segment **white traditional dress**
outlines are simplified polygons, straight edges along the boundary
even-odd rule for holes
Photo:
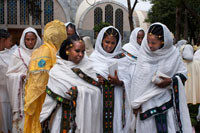
[[[13,121],[13,127],[12,132],[16,132],[14,133],[20,132],[18,133],[23,132],[24,115],[23,111],[24,105],[24,85],[27,71],[32,52],[41,45],[41,40],[36,30],[30,27],[24,30],[21,37],[20,42],[19,48],[16,48],[13,54],[12,54],[10,58],[10,62],[7,73],[6,72],[7,79],[7,83],[9,96],[11,104],[12,109]],[[25,44],[25,36],[27,32],[31,32],[35,34],[37,38],[37,40],[35,45],[33,49],[28,49]]]
[[[132,77],[134,72],[135,67],[138,55],[139,55],[139,52],[140,46],[137,41],[138,32],[140,31],[144,31],[145,30],[139,27],[138,27],[136,28],[132,31],[129,39],[129,43],[125,44],[122,48],[124,51],[124,53],[128,59],[129,62],[131,66],[129,70],[130,78],[130,82],[131,80],[131,79],[135,77]],[[130,120],[132,121],[131,123],[132,125],[130,127],[130,132],[134,132],[135,128],[133,125],[134,125],[135,120],[135,116],[131,110],[131,112],[130,116],[131,114]],[[131,83],[128,83],[129,87],[127,87],[129,99],[130,99],[131,93]]]
[[[178,131],[185,133],[192,133],[191,123],[187,106],[185,92],[183,84],[184,80],[186,80],[187,71],[185,66],[182,60],[178,50],[173,45],[173,39],[170,32],[166,26],[160,23],[153,23],[163,27],[164,39],[164,45],[162,48],[155,51],[151,51],[148,45],[147,38],[147,34],[142,43],[140,50],[140,54],[138,57],[134,75],[133,76],[134,78],[132,82],[132,86],[131,90],[134,91],[131,93],[133,96],[131,100],[131,104],[133,109],[137,109],[141,106],[141,112],[137,116],[136,133],[144,133],[148,132],[151,133],[164,132],[175,133]],[[152,82],[152,78],[157,71],[159,71],[164,74],[170,77],[174,77],[171,79],[173,80],[172,84],[165,88],[160,88]]]
[[[119,40],[113,52],[114,53],[108,53],[103,49],[102,44],[103,37],[107,29],[112,28],[116,29],[118,31],[114,26],[110,26],[102,29],[98,35],[95,46],[95,50],[93,52],[90,56],[90,60],[92,60],[94,68],[95,69],[97,74],[101,75],[102,77],[106,79],[105,84],[101,87],[103,88],[102,95],[101,106],[102,104],[101,113],[101,132],[109,132],[120,133],[128,129],[128,124],[126,124],[128,120],[128,116],[130,113],[130,108],[127,97],[125,97],[125,93],[127,93],[126,89],[130,79],[129,74],[131,68],[130,64],[124,54],[122,54],[121,41],[121,37],[119,32],[118,32],[119,36]],[[123,81],[125,86],[125,88],[120,86],[114,86],[109,83],[108,78],[109,73],[108,69],[109,65],[113,63],[113,62],[117,62],[118,66],[118,71],[117,71],[119,79]]]
[[[75,116],[76,129],[76,133],[100,133],[100,100],[101,92],[99,87],[97,87],[98,85],[96,74],[91,64],[88,59],[84,57],[79,64],[74,64],[73,62],[64,60],[57,56],[57,62],[54,67],[50,70],[49,75],[49,79],[47,87],[47,93],[45,101],[43,105],[42,110],[40,116],[40,122],[44,122],[51,114],[53,114],[51,118],[52,119],[52,123],[50,127],[50,133],[68,132],[68,130],[72,130],[71,124],[69,116]],[[67,102],[71,102],[73,95],[76,95],[77,97],[75,101],[73,100],[72,102],[76,104],[70,104]],[[75,111],[70,113],[71,109],[72,109],[72,105],[76,105]],[[69,95],[69,93],[74,91],[74,89],[78,91],[76,94]]]
[[[192,46],[188,44],[186,45],[182,45],[180,48],[180,53],[183,59],[185,64],[186,64],[188,73],[188,78],[185,84],[185,87],[187,99],[187,103],[195,104],[199,104],[200,102],[200,88],[200,60],[194,59],[193,60],[193,55],[194,51]]]
[[[200,49],[198,49],[194,54],[194,59],[196,60],[200,60]]]
[[[10,102],[7,89],[7,85],[6,74],[10,59],[10,57],[12,54],[12,52],[8,49],[4,49],[6,50],[0,51],[0,132],[7,133],[8,133],[8,130],[12,131],[12,115]]]

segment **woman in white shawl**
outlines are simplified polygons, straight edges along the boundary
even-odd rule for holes
[[[188,78],[185,84],[186,93],[187,99],[187,103],[197,104],[200,103],[200,89],[199,91],[200,85],[200,61],[195,59],[193,59],[194,50],[192,46],[189,44],[182,44],[184,45],[180,45],[179,50],[180,48],[180,53],[183,59],[185,64],[186,64],[188,73]]]
[[[49,75],[49,79],[47,87],[47,93],[45,101],[43,105],[42,110],[40,116],[40,122],[42,123],[43,131],[48,130],[52,133],[66,132],[87,133],[100,133],[100,95],[101,93],[97,79],[95,71],[93,69],[91,62],[84,56],[85,50],[85,45],[81,39],[77,35],[73,35],[64,41],[59,51],[59,56],[57,56],[57,61],[54,67],[50,71]],[[45,127],[48,122],[50,118],[52,121],[51,127]]]
[[[12,109],[13,121],[13,127],[12,131],[15,132],[23,132],[23,121],[24,116],[23,112],[24,90],[24,85],[27,71],[31,55],[32,52],[41,45],[41,40],[37,32],[34,28],[29,27],[24,30],[21,37],[20,42],[19,48],[16,49],[13,54],[10,58],[10,65],[9,65],[7,73],[6,72],[7,77],[7,81],[8,91]]]
[[[8,95],[7,86],[6,73],[9,63],[10,59],[9,59],[12,53],[9,49],[11,47],[12,43],[12,38],[8,31],[3,29],[0,29],[0,132],[6,133],[11,132],[12,128],[12,116],[10,103]]]
[[[98,35],[95,46],[95,49],[91,55],[90,58],[92,60],[93,64],[95,70],[98,75],[99,81],[102,85],[102,101],[101,105],[103,106],[101,110],[101,132],[110,132],[119,133],[123,132],[123,128],[125,129],[127,128],[124,128],[126,122],[125,118],[125,108],[129,105],[125,106],[125,102],[128,103],[125,99],[125,89],[129,79],[128,74],[128,70],[129,64],[127,58],[123,58],[126,56],[122,54],[121,43],[121,36],[119,32],[116,28],[112,26],[108,26],[108,27],[103,28]],[[118,68],[117,68],[115,64],[118,64]]]
[[[76,25],[71,22],[66,22],[68,23],[65,23],[67,35],[69,37],[75,34],[78,35],[79,35],[77,31],[76,30]]]
[[[132,31],[130,36],[129,43],[125,44],[122,49],[125,51],[125,55],[129,58],[129,61],[133,64],[137,63],[136,62],[137,57],[139,52],[140,47],[145,34],[144,30],[143,29],[138,27],[139,28],[136,28]]]
[[[140,110],[137,116],[136,133],[146,133],[147,131],[151,133],[168,133],[166,132],[173,133],[180,132],[187,133],[191,133],[192,131],[190,119],[186,101],[185,91],[183,85],[186,78],[187,71],[178,51],[173,45],[173,39],[170,32],[166,26],[160,23],[155,23],[150,26],[147,34],[144,39],[141,46],[140,50],[140,54],[137,60],[137,62],[134,75],[134,79],[132,83],[132,95],[131,104],[136,114]],[[152,76],[153,78],[155,73],[155,79],[152,80]]]

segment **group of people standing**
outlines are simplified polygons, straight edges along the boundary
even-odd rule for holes
[[[45,26],[43,38],[43,45],[36,31],[32,28],[25,29],[21,38],[19,47],[11,50],[6,46],[8,43],[2,41],[5,37],[0,36],[1,45],[0,58],[1,60],[0,65],[2,66],[0,70],[2,80],[1,81],[0,96],[0,116],[5,119],[0,119],[0,130],[4,132],[24,132],[30,133],[49,132],[56,133],[61,132],[65,133],[69,132],[76,133],[144,133],[148,132],[155,133],[173,133],[177,132],[192,133],[191,123],[187,106],[184,85],[187,78],[187,71],[179,52],[173,45],[173,38],[170,31],[164,24],[158,23],[152,24],[146,32],[141,28],[135,28],[132,32],[130,38],[130,42],[122,47],[120,32],[113,26],[104,27],[98,34],[93,52],[86,54],[86,42],[81,39],[74,25],[70,23],[65,25],[58,20],[54,20]]]

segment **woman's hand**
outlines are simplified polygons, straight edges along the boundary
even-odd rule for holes
[[[120,81],[118,77],[117,71],[115,69],[115,76],[114,77],[110,75],[108,77],[109,82],[112,84],[119,86],[123,86],[124,85],[123,81]]]
[[[137,116],[138,112],[140,113],[141,111],[141,107],[137,108],[139,109],[133,109],[133,113]]]
[[[100,75],[98,75],[97,78],[98,78],[98,82],[102,85],[104,84],[104,80],[106,80]]]
[[[172,79],[170,78],[168,78],[160,76],[159,78],[160,78],[163,80],[159,83],[155,85],[159,86],[157,87],[164,88],[168,86],[172,83]]]

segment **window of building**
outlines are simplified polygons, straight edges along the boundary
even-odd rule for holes
[[[28,1],[26,0],[20,0],[20,24],[23,25],[28,25],[29,23],[29,16],[28,5]]]
[[[117,9],[115,13],[115,26],[119,31],[123,39],[123,11],[121,9]]]
[[[0,24],[4,24],[4,0],[0,0]]]
[[[107,5],[105,8],[105,22],[109,23],[109,24],[113,25],[113,7],[111,5]]]
[[[36,10],[34,15],[32,17],[32,24],[35,25],[41,25],[41,12],[38,10]],[[35,0],[35,2],[36,6],[40,8],[41,10],[41,0]],[[52,8],[52,10],[53,10],[53,9]]]
[[[103,13],[101,8],[99,7],[97,7],[94,11],[94,26],[101,23],[103,18],[102,17],[102,13]]]
[[[9,24],[17,24],[17,5],[16,7],[17,3],[17,0],[7,0],[7,15],[8,13],[7,22]]]
[[[53,11],[54,4],[53,6],[53,0],[45,0],[44,3],[44,23],[45,25],[49,22],[53,20],[54,16],[53,15],[54,12]]]

